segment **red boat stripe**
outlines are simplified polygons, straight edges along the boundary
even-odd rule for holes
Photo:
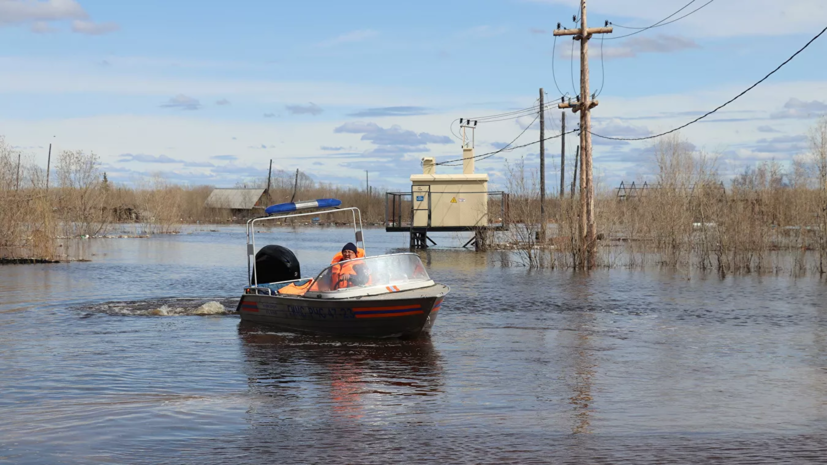
[[[407,316],[414,315],[423,314],[424,312],[420,310],[415,310],[417,311],[413,311],[394,313],[387,313],[365,314],[357,314],[354,316],[358,319],[363,318],[373,318],[396,317]]]
[[[373,311],[384,310],[404,310],[421,309],[421,305],[405,305],[401,306],[381,307],[361,307],[351,309],[355,312]]]

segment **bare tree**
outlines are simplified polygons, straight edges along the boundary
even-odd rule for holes
[[[110,216],[106,208],[106,200],[107,190],[103,188],[102,174],[98,168],[99,162],[97,155],[92,152],[79,151],[64,151],[59,155],[56,168],[58,181],[60,188],[59,203],[64,219],[64,227],[70,235],[86,235],[93,236],[104,231],[109,222]]]

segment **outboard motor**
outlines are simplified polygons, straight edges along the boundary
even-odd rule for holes
[[[267,245],[258,251],[255,256],[255,269],[256,281],[260,284],[294,280],[301,278],[300,265],[298,260],[292,251],[288,248],[277,245]]]

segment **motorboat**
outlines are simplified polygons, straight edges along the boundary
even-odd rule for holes
[[[313,201],[272,205],[265,210],[268,216],[249,220],[246,227],[248,272],[249,282],[237,306],[242,321],[250,321],[292,332],[313,333],[344,337],[391,338],[411,338],[431,331],[444,299],[450,289],[447,285],[435,283],[428,274],[417,254],[401,253],[367,256],[360,211],[357,207],[338,208],[342,203],[335,199],[321,199]],[[280,245],[267,245],[257,250],[255,228],[263,223],[298,218],[348,212],[353,224],[354,242],[360,252],[356,259],[334,262],[313,277],[301,277],[300,264],[292,251]],[[345,268],[356,271],[344,283],[341,278]],[[312,208],[313,212],[279,214]]]

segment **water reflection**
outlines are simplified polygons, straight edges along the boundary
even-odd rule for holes
[[[428,337],[411,340],[346,340],[315,336],[276,332],[269,328],[242,321],[239,328],[250,391],[258,400],[256,411],[252,421],[270,421],[274,417],[288,420],[333,418],[344,422],[380,421],[396,414],[422,413],[431,399],[444,392],[443,374],[440,356]]]
[[[567,369],[567,383],[572,391],[569,401],[573,409],[571,429],[573,434],[591,433],[591,421],[593,398],[593,381],[597,368],[597,362],[594,356],[595,347],[592,340],[594,330],[596,322],[595,315],[591,310],[590,291],[591,280],[586,276],[577,276],[573,279],[580,281],[577,286],[572,287],[574,300],[582,303],[584,307],[573,311],[565,312],[568,339],[566,349],[572,353],[567,357],[571,364]]]

